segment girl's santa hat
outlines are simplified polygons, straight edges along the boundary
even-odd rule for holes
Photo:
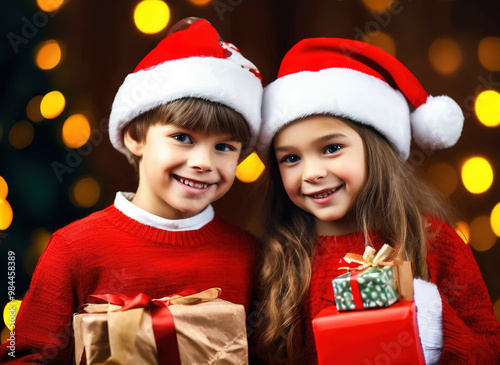
[[[300,41],[285,55],[280,67],[278,78],[265,88],[263,102],[263,124],[259,141],[259,150],[263,151],[267,149],[276,132],[289,123],[300,118],[317,114],[328,114],[349,119],[373,127],[388,139],[397,149],[404,159],[408,159],[412,133],[416,143],[427,149],[437,149],[450,147],[456,143],[461,134],[464,120],[463,114],[457,103],[447,96],[430,96],[410,71],[398,60],[380,49],[362,42],[347,39],[325,38],[313,38]],[[416,108],[410,115],[408,102]]]
[[[255,65],[241,55],[240,51],[232,44],[222,41],[213,26],[204,19],[188,18],[176,24],[169,33],[139,64],[133,72],[127,76],[116,94],[112,107],[109,123],[109,130],[111,142],[116,149],[125,154],[129,153],[123,142],[122,129],[135,117],[159,106],[184,97],[191,97],[204,99],[225,105],[240,113],[248,123],[252,132],[254,142],[259,131],[261,122],[262,83],[260,74]]]

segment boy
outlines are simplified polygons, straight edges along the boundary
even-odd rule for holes
[[[73,223],[55,232],[34,273],[29,291],[22,303],[16,322],[16,358],[11,358],[4,344],[0,362],[14,361],[65,364],[73,362],[72,315],[90,294],[120,293],[130,297],[142,292],[154,298],[175,294],[187,288],[202,290],[212,287],[222,287],[222,299],[250,307],[255,249],[253,239],[246,233],[215,216],[211,203],[225,194],[233,183],[238,162],[250,146],[260,126],[261,79],[255,66],[245,59],[235,47],[220,40],[216,31],[206,20],[190,20],[180,25],[143,59],[132,74],[128,75],[115,97],[109,122],[110,138],[114,147],[126,155],[138,169],[139,183],[136,193],[118,193],[112,206]]]

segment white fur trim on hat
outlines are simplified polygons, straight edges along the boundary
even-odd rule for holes
[[[212,57],[191,57],[182,59],[167,61],[152,68],[138,71],[128,75],[116,94],[112,108],[109,123],[110,138],[114,147],[124,154],[129,153],[123,143],[122,130],[127,123],[139,115],[156,107],[184,97],[194,97],[220,103],[229,107],[240,113],[247,121],[251,129],[254,143],[259,130],[261,121],[260,110],[262,91],[261,81],[250,71],[231,61]]]
[[[389,84],[377,78],[355,70],[344,68],[328,68],[316,72],[304,71],[281,77],[266,87],[263,99],[263,124],[260,135],[258,148],[264,156],[276,132],[289,123],[300,118],[316,114],[330,114],[340,117],[345,117],[371,126],[382,133],[397,149],[404,159],[408,158],[411,138],[410,123],[410,113],[407,101],[401,92],[392,88]]]
[[[429,96],[424,104],[420,106],[412,113],[411,118],[412,133],[416,143],[423,148],[431,149],[431,150],[451,147],[457,142],[461,134],[464,122],[464,116],[460,107],[454,100],[447,96],[436,96],[438,97]]]

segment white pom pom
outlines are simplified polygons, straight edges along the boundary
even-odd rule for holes
[[[447,96],[437,96],[439,97],[428,96],[426,103],[417,108],[411,115],[412,134],[416,143],[423,148],[432,149],[439,149],[451,147],[456,143],[461,134],[464,121],[464,116],[462,110],[454,100]]]

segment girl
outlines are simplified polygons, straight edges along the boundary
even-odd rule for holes
[[[397,60],[379,49],[364,43],[345,39],[316,38],[303,40],[293,47],[283,59],[277,79],[266,88],[263,101],[263,125],[260,138],[260,150],[268,152],[271,180],[268,224],[264,240],[264,257],[260,275],[265,323],[260,329],[259,344],[269,363],[316,363],[316,356],[311,321],[321,310],[334,303],[331,280],[340,274],[338,267],[346,265],[341,260],[347,252],[362,254],[366,245],[372,243],[378,250],[385,242],[394,247],[400,256],[413,262],[415,299],[418,325],[426,363],[465,363],[496,364],[499,358],[499,324],[494,315],[486,287],[470,250],[450,226],[455,222],[447,201],[422,181],[405,161],[409,154],[411,134],[420,146],[427,149],[445,148],[454,145],[460,136],[463,124],[463,115],[457,104],[447,96],[433,97],[428,95],[413,75]],[[408,101],[416,108],[410,117]]]

